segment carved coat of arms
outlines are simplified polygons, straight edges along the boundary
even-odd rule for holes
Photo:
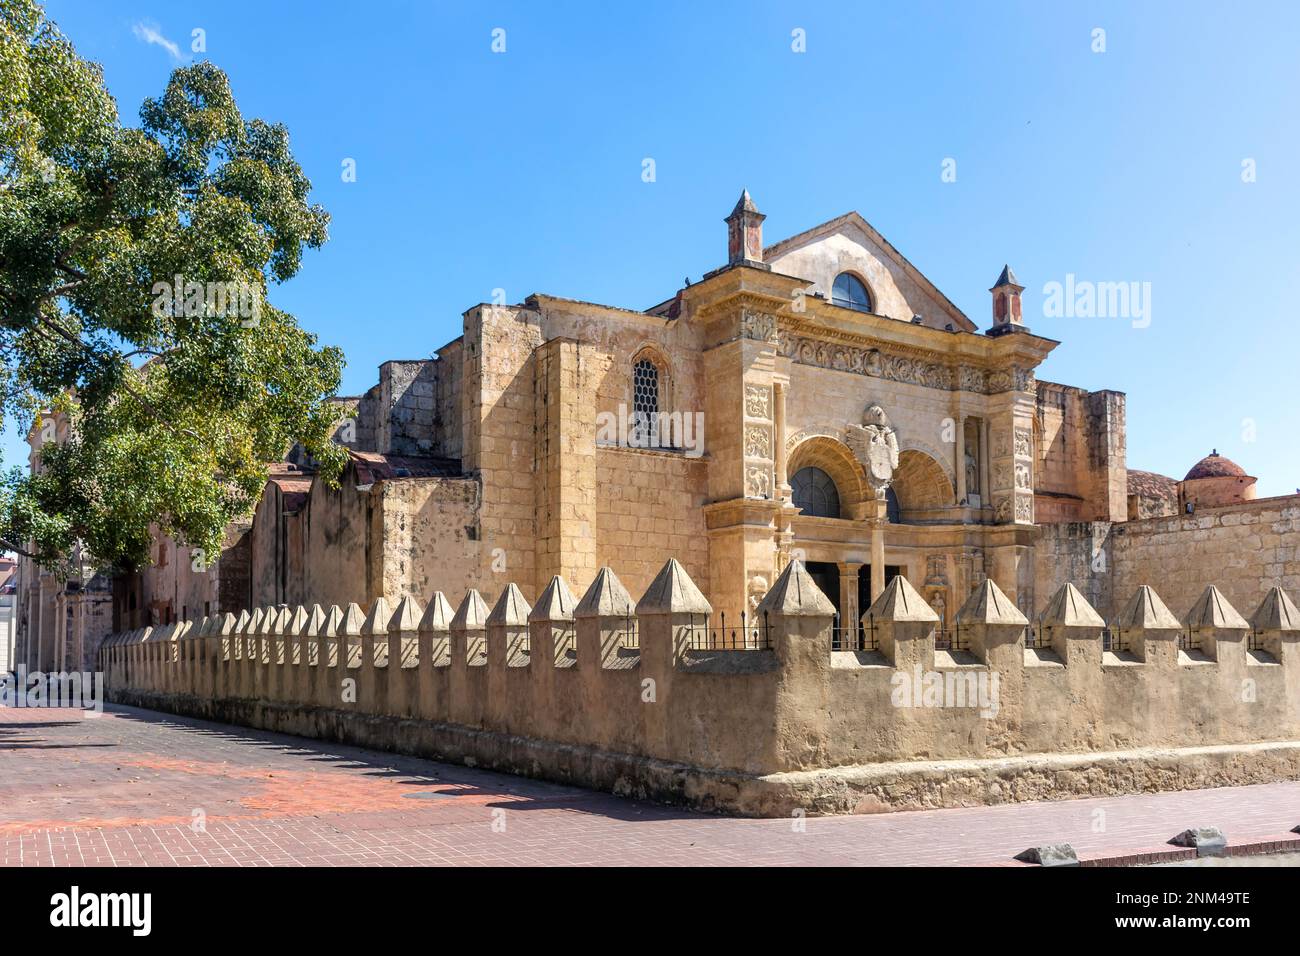
[[[872,404],[865,411],[862,425],[850,425],[846,430],[846,443],[865,469],[868,479],[877,499],[883,499],[899,462],[899,453],[897,437],[883,409],[878,404]]]

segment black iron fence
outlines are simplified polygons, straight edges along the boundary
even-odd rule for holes
[[[694,650],[772,650],[771,628],[767,611],[760,616],[741,613],[738,620],[734,617],[729,621],[724,611],[718,615],[715,623],[707,618],[692,623],[689,632],[689,647]]]
[[[960,625],[949,628],[939,628],[935,630],[935,650],[958,651],[969,650],[969,634],[963,634]]]
[[[832,631],[832,651],[878,651],[878,637],[874,618],[865,624],[861,620],[852,625],[842,625],[840,614],[835,614]]]

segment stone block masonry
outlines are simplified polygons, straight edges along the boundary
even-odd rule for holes
[[[1179,621],[1152,588],[1141,585],[1107,625],[1072,584],[1062,586],[1033,625],[988,578],[959,611],[953,637],[936,648],[936,615],[906,579],[898,576],[863,615],[856,637],[834,629],[834,608],[798,560],[787,566],[744,626],[719,627],[709,603],[680,563],[670,559],[636,602],[609,567],[600,568],[580,601],[557,574],[530,607],[523,590],[510,584],[491,609],[474,589],[455,606],[439,591],[423,609],[411,596],[359,605],[265,608],[113,635],[100,650],[109,696],[114,701],[566,782],[705,809],[753,816],[874,811],[1194,788],[1300,778],[1300,612],[1282,589],[1272,589],[1248,621],[1210,586]]]

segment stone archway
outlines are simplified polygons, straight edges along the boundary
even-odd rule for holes
[[[911,449],[900,452],[898,467],[891,486],[897,495],[901,519],[907,521],[908,515],[948,507],[954,504],[954,490],[947,474],[939,462],[925,452]]]
[[[836,438],[819,435],[805,438],[792,449],[788,457],[788,474],[792,476],[805,467],[816,468],[826,473],[834,483],[839,497],[841,518],[853,518],[865,496],[866,478],[861,465],[847,446]]]

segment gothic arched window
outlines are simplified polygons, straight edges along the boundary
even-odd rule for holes
[[[838,275],[834,281],[832,292],[832,300],[833,304],[854,309],[859,311],[872,312],[873,307],[869,291],[861,279],[851,273],[845,272]]]
[[[815,467],[804,467],[795,472],[790,481],[792,492],[792,504],[802,509],[802,514],[808,516],[837,518],[841,517],[838,491],[831,477],[824,471]]]
[[[658,366],[648,358],[642,358],[633,365],[633,412],[648,415],[657,414],[660,410],[659,400],[660,374]]]

